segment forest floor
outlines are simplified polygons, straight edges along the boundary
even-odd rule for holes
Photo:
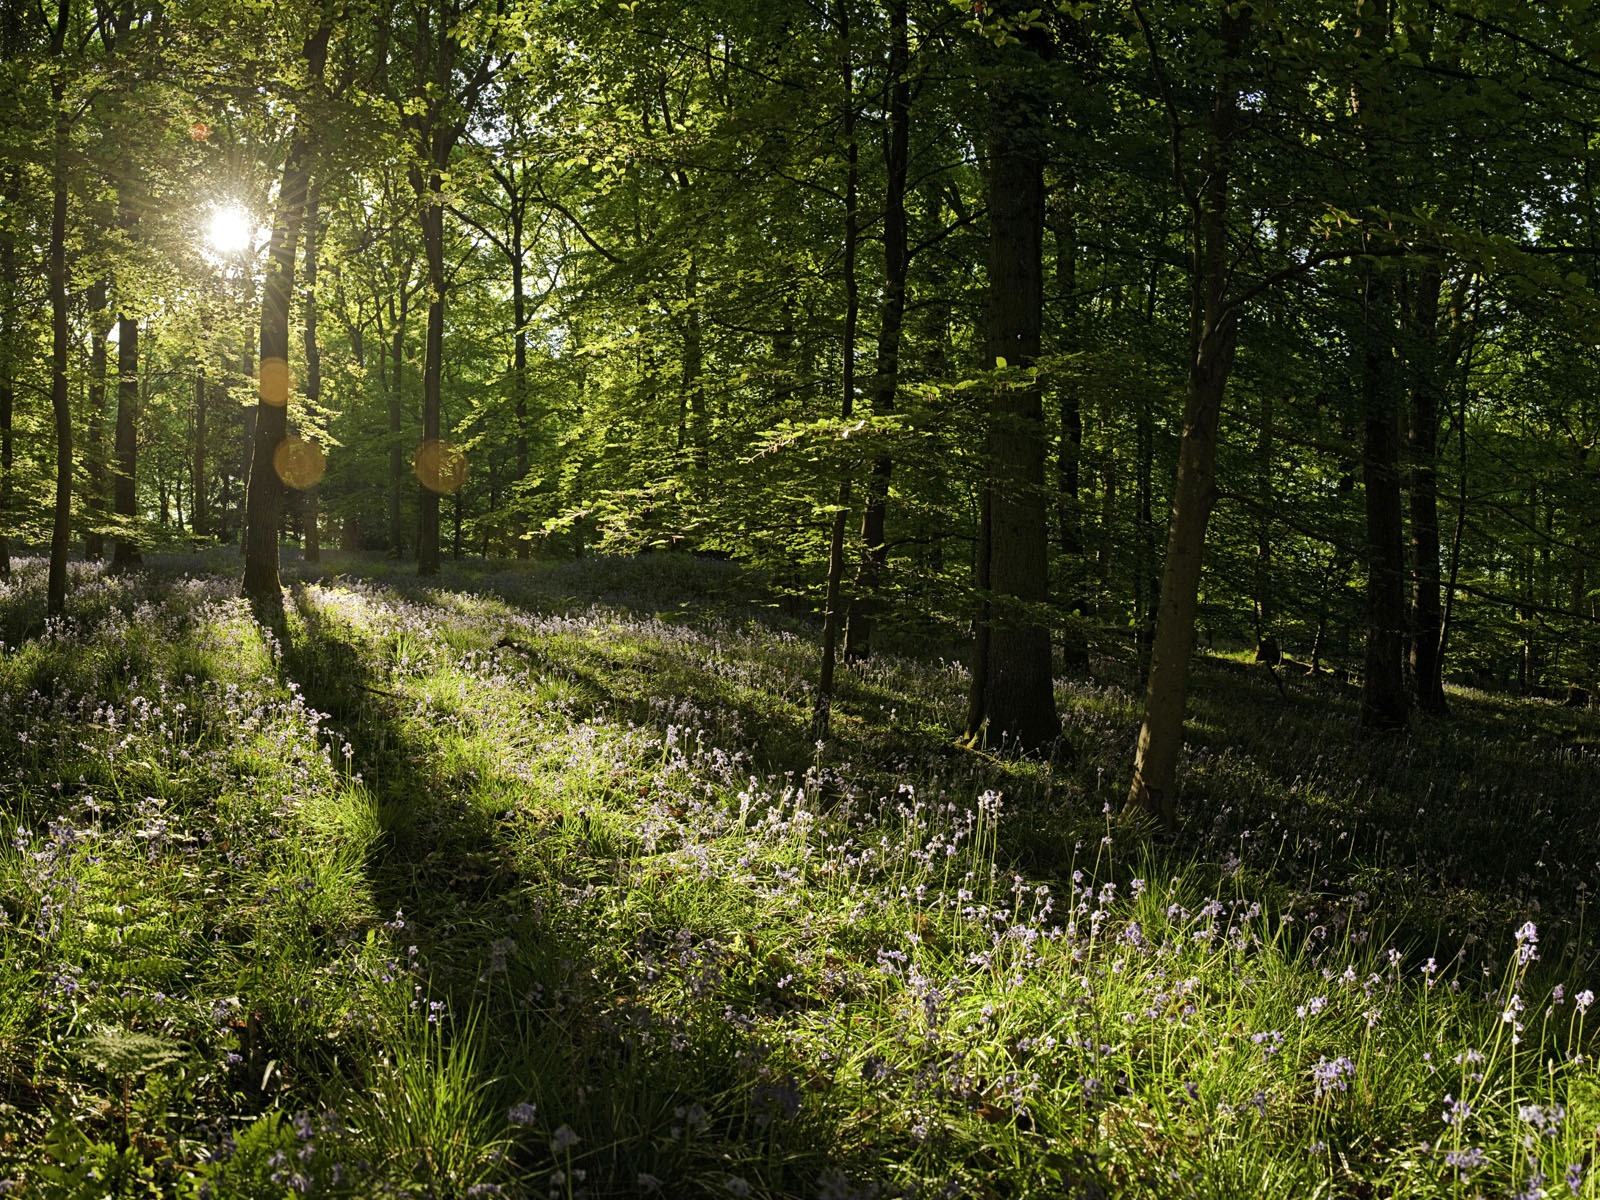
[[[1241,656],[1197,660],[1179,833],[1155,841],[1116,817],[1138,723],[1132,668],[1108,658],[1057,691],[1073,763],[1009,761],[956,749],[965,669],[940,658],[888,652],[843,673],[833,739],[818,747],[807,734],[818,653],[813,627],[784,617],[739,566],[659,555],[416,578],[396,567],[348,562],[290,572],[282,624],[262,626],[239,598],[231,559],[171,559],[122,578],[75,566],[67,619],[45,623],[43,563],[24,560],[0,604],[0,1193],[32,1197],[551,1196],[958,1197],[1600,1196],[1600,1083],[1589,1022],[1600,937],[1584,916],[1600,854],[1600,716],[1454,690],[1451,714],[1401,738],[1357,739],[1354,692],[1330,680],[1289,676],[1287,700]]]

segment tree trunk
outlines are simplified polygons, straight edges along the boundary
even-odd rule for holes
[[[1238,111],[1238,83],[1235,76],[1250,15],[1242,8],[1219,16],[1219,38],[1223,55],[1213,99],[1208,140],[1199,169],[1200,186],[1192,193],[1190,361],[1183,427],[1142,722],[1127,808],[1159,820],[1169,829],[1176,825],[1176,768],[1182,745],[1190,656],[1193,646],[1205,538],[1210,514],[1216,500],[1215,455],[1221,404],[1233,362],[1237,335],[1237,309],[1226,297],[1231,261],[1227,216],[1231,190],[1231,163]]]
[[[87,494],[86,499],[87,527],[83,536],[86,561],[98,561],[104,557],[104,527],[106,512],[105,400],[106,387],[108,326],[104,319],[107,302],[108,284],[102,279],[91,286],[89,293],[91,354],[88,393],[88,440],[86,451]]]
[[[47,613],[52,616],[64,613],[71,526],[72,460],[72,423],[68,370],[71,342],[68,301],[68,275],[66,257],[69,133],[65,105],[66,81],[65,42],[72,0],[58,0],[57,20],[52,30],[51,55],[55,65],[51,80],[53,133],[51,222],[47,247],[47,284],[52,320],[51,399],[56,441],[56,480],[51,547],[47,584]]]
[[[886,416],[896,409],[908,263],[906,196],[909,158],[910,79],[907,0],[889,0],[890,44],[887,64],[889,80],[888,125],[884,148],[886,173],[882,233],[884,248],[884,280],[875,370],[870,395],[873,416]],[[894,459],[886,452],[875,457],[869,478],[861,532],[862,556],[849,612],[845,646],[846,659],[862,659],[869,655],[874,624],[881,605],[878,594],[886,561],[886,510]]]
[[[1365,553],[1367,569],[1367,629],[1361,713],[1361,727],[1371,730],[1404,729],[1409,718],[1409,697],[1405,684],[1406,617],[1405,566],[1399,460],[1400,446],[1400,377],[1395,356],[1395,319],[1393,285],[1374,264],[1368,261],[1361,365],[1364,431],[1362,449],[1362,473],[1365,492]]]
[[[193,535],[200,536],[204,534],[207,517],[207,483],[205,449],[207,414],[207,380],[205,367],[196,367],[194,402],[195,411],[190,516],[190,528]]]
[[[841,420],[848,421],[853,415],[855,383],[855,343],[859,311],[859,299],[856,269],[858,232],[858,147],[855,136],[856,112],[848,0],[841,0],[836,9],[842,59],[843,107],[841,116],[846,168],[842,268],[846,302],[841,340]],[[848,464],[841,467],[837,498],[830,531],[819,686],[813,717],[813,737],[825,738],[829,731],[838,642],[843,620],[841,605],[845,534],[851,503],[851,479]]]
[[[1037,752],[1052,746],[1061,732],[1054,701],[1051,640],[1039,611],[1049,600],[1042,386],[1031,372],[1040,351],[1043,298],[1044,163],[1046,159],[1049,97],[1039,78],[1039,66],[1049,46],[1038,33],[1028,33],[1006,56],[1011,73],[995,85],[990,114],[987,190],[990,223],[986,354],[990,363],[1000,374],[990,398],[986,527],[979,544],[987,550],[986,573],[987,640],[980,639],[974,651],[987,650],[974,675],[983,677],[983,690],[970,696],[965,735],[970,742]]]
[[[527,560],[531,555],[531,542],[526,514],[527,499],[519,491],[526,485],[530,467],[530,448],[528,432],[527,385],[527,306],[524,265],[524,195],[520,188],[506,186],[512,226],[511,259],[513,312],[514,320],[512,376],[516,492],[513,507],[514,514],[511,529],[517,560]],[[512,177],[508,174],[504,182],[509,185]]]
[[[1399,359],[1397,287],[1388,269],[1369,258],[1362,263],[1361,389],[1363,421],[1362,472],[1365,495],[1365,554],[1367,570],[1367,629],[1360,725],[1369,730],[1399,730],[1408,724],[1410,699],[1405,680],[1407,629],[1403,511],[1400,474],[1401,416],[1405,383]],[[1397,208],[1396,175],[1389,157],[1395,121],[1390,63],[1384,52],[1391,33],[1391,0],[1369,0],[1359,8],[1358,40],[1362,48],[1353,89],[1366,169],[1374,200],[1389,209]]]
[[[1274,453],[1272,424],[1274,419],[1273,395],[1270,387],[1263,390],[1260,423],[1256,442],[1257,500],[1255,516],[1256,555],[1254,567],[1255,631],[1258,658],[1267,650],[1266,641],[1271,638],[1276,645],[1275,617],[1272,592],[1272,566],[1271,511],[1276,502],[1273,478]]]
[[[12,527],[14,439],[13,424],[17,346],[17,294],[18,274],[15,235],[9,222],[0,222],[0,581],[11,576],[11,560],[9,534]],[[14,211],[18,202],[18,189],[15,183],[18,167],[0,167],[0,196],[7,211]]]
[[[421,207],[421,228],[429,282],[429,293],[424,354],[422,432],[424,446],[436,444],[440,438],[443,335],[445,311],[444,232],[443,226],[442,177],[438,168],[430,168],[424,185],[422,171],[414,173]],[[419,491],[417,569],[420,576],[435,576],[440,568],[440,493],[424,479]]]
[[[320,184],[315,180],[309,185],[306,203],[304,265],[305,287],[303,304],[305,376],[304,391],[307,407],[315,411],[320,406],[321,380],[317,293],[320,245]],[[308,564],[320,561],[320,541],[318,527],[318,480],[312,480],[302,495],[303,557]]]
[[[387,408],[389,435],[388,546],[389,556],[402,561],[405,556],[405,538],[402,525],[401,506],[404,471],[403,436],[403,374],[404,328],[408,314],[406,294],[402,291],[398,311],[390,311],[394,321],[391,345],[387,351],[392,364],[392,383],[387,383]],[[380,340],[379,348],[381,360],[385,352],[384,343]],[[380,374],[388,380],[380,360]]]
[[[117,519],[117,535],[114,542],[111,568],[116,571],[130,569],[141,561],[137,530],[137,418],[139,403],[139,320],[122,313],[119,317],[118,370],[118,386],[115,435],[114,511]]]
[[[1440,653],[1442,616],[1437,466],[1440,419],[1440,363],[1438,317],[1442,274],[1436,264],[1427,264],[1418,272],[1411,311],[1409,428],[1408,441],[1412,576],[1410,666],[1416,706],[1425,713],[1441,715],[1446,712]]]
[[[1057,452],[1058,549],[1065,562],[1066,584],[1062,593],[1068,616],[1062,633],[1063,665],[1068,673],[1084,677],[1089,671],[1088,638],[1084,623],[1089,616],[1090,602],[1086,586],[1081,485],[1083,426],[1080,393],[1075,381],[1068,379],[1057,385],[1060,425]],[[1075,186],[1070,180],[1065,186],[1060,219],[1055,229],[1057,286],[1062,295],[1063,350],[1072,348],[1080,335],[1077,290],[1078,239]]]
[[[290,309],[297,248],[305,211],[311,156],[310,131],[298,123],[286,156],[269,247],[260,323],[258,400],[246,500],[244,595],[270,613],[281,608],[282,598],[279,574],[279,552],[285,488],[274,466],[274,455],[286,438],[289,391]],[[321,81],[331,30],[329,13],[325,8],[319,25],[306,41],[303,52],[313,86]]]

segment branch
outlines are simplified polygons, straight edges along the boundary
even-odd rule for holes
[[[1180,193],[1191,206],[1198,202],[1198,197],[1189,184],[1182,163],[1182,123],[1168,76],[1150,25],[1139,0],[1131,0],[1132,10],[1152,59],[1152,67],[1157,89],[1169,119],[1172,167],[1174,181]]]

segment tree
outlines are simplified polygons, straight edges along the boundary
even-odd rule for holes
[[[1044,70],[1051,43],[1044,28],[1025,15],[1020,4],[995,5],[998,71],[989,104],[986,191],[990,225],[986,354],[996,375],[989,406],[987,478],[983,482],[974,576],[980,599],[965,736],[970,742],[1042,750],[1058,739],[1060,728],[1054,702],[1050,636],[1039,609],[1049,598],[1044,468],[1045,446],[1041,387],[1035,369],[1040,349],[1043,303],[1044,172],[1051,96]]]
[[[287,415],[290,390],[290,306],[298,242],[306,204],[313,136],[307,112],[300,112],[285,159],[269,246],[260,320],[258,399],[246,496],[243,595],[269,612],[280,609],[279,546],[285,488],[275,458],[288,435]],[[333,17],[331,6],[322,7],[317,25],[300,50],[311,89],[320,83],[326,64]]]

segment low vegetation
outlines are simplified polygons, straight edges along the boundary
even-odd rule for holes
[[[65,617],[45,621],[45,564],[25,560],[0,600],[0,1191],[25,1197],[573,1196],[767,1197],[1594,1196],[1600,1088],[1593,1050],[1596,933],[1584,916],[1599,849],[1600,725],[1591,713],[1457,690],[1453,716],[1394,739],[1356,740],[1351,688],[1290,675],[1285,700],[1261,668],[1218,654],[1199,665],[1178,835],[1159,840],[1117,816],[1138,719],[1131,664],[1098,657],[1092,678],[1058,684],[1073,761],[1053,764],[956,749],[965,671],[954,662],[884,653],[845,674],[828,744],[809,741],[816,637],[765,603],[759,581],[735,565],[653,555],[421,581],[350,561],[291,577],[283,624],[263,627],[239,598],[230,560],[189,557],[120,576],[78,566]]]

